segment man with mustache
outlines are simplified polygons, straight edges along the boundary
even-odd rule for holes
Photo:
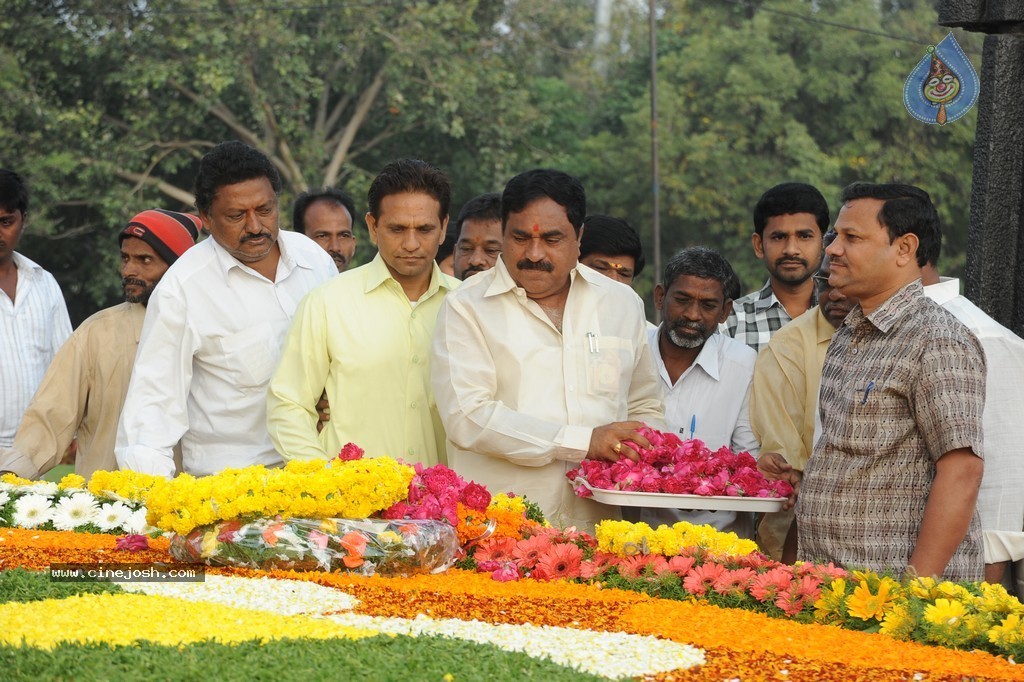
[[[982,532],[976,503],[983,472],[982,424],[986,386],[986,357],[978,340],[960,321],[925,295],[920,273],[939,231],[939,216],[928,194],[919,188],[901,184],[854,183],[843,190],[835,228],[837,236],[827,250],[831,265],[830,284],[858,301],[834,335],[826,353],[819,396],[822,431],[804,471],[797,500],[797,559],[949,580],[981,580],[983,576]]]
[[[501,234],[501,195],[496,192],[480,194],[467,202],[462,208],[457,218],[456,225],[457,240],[454,247],[453,270],[456,277],[460,280],[464,280],[473,275],[492,268],[501,252],[502,245]]]
[[[36,479],[58,464],[73,439],[78,439],[75,472],[87,478],[97,470],[117,469],[114,449],[118,421],[124,402],[149,299],[157,284],[171,265],[195,243],[202,225],[197,216],[152,208],[136,215],[119,234],[121,261],[120,271],[125,302],[98,312],[82,323],[61,348],[50,365],[22,420],[11,449],[0,453],[0,470],[7,470],[29,479]]]
[[[445,462],[444,434],[430,388],[428,353],[440,303],[459,282],[442,273],[433,261],[447,224],[451,186],[445,172],[421,160],[401,159],[388,164],[369,186],[366,224],[379,253],[370,263],[340,274],[308,295],[301,303],[284,344],[280,364],[271,381],[267,398],[269,432],[284,459],[323,459],[335,457],[346,443],[355,442],[371,456],[390,455],[429,466]],[[318,434],[316,404],[325,388],[332,415]]]
[[[356,246],[354,227],[355,206],[352,198],[343,191],[331,188],[301,193],[295,200],[292,216],[292,227],[294,231],[308,236],[329,254],[336,264],[338,273],[344,271],[352,260]]]
[[[769,280],[762,289],[735,300],[726,325],[729,335],[740,340],[758,352],[765,347],[774,333],[791,320],[818,304],[811,278],[822,261],[822,238],[829,225],[829,211],[825,199],[815,187],[803,183],[784,183],[771,188],[762,195],[755,207],[753,216],[755,231],[751,237],[755,255],[764,262],[769,272]]]
[[[779,330],[758,357],[754,372],[750,404],[750,422],[762,448],[757,465],[768,477],[785,479],[797,488],[804,468],[813,451],[814,441],[821,430],[817,400],[825,354],[833,335],[855,303],[829,284],[831,269],[829,258],[824,258],[814,279],[819,304]],[[796,533],[793,509],[764,514],[758,528],[758,543],[765,553],[777,560],[792,563],[796,552]],[[827,232],[824,241],[826,248],[836,238],[835,232]]]
[[[536,501],[553,524],[591,529],[601,519],[620,517],[619,509],[576,497],[564,474],[584,458],[613,460],[638,457],[626,440],[649,448],[649,442],[635,431],[645,422],[660,428],[663,418],[661,396],[650,347],[646,340],[643,301],[627,287],[578,264],[580,238],[586,213],[586,194],[578,179],[556,170],[537,169],[516,176],[507,183],[501,201],[503,248],[494,268],[472,277],[446,298],[438,318],[432,354],[432,387],[448,439],[449,464],[463,476],[487,486],[492,492],[512,491]]]
[[[281,463],[266,428],[266,393],[288,325],[300,300],[315,286],[338,274],[333,260],[306,236],[279,230],[279,195],[282,185],[277,169],[265,154],[239,141],[219,143],[200,160],[194,191],[198,212],[211,237],[187,252],[168,270],[151,298],[117,435],[116,458],[121,468],[170,477],[174,475],[173,446],[181,440],[183,471],[197,475],[213,474],[225,468]]]
[[[746,451],[757,456],[758,444],[749,422],[749,391],[757,353],[741,342],[718,332],[719,325],[727,318],[733,302],[725,294],[736,275],[728,262],[717,251],[703,247],[690,247],[679,252],[666,263],[662,281],[655,286],[654,300],[661,313],[662,324],[648,332],[648,339],[665,394],[665,420],[669,428],[683,439],[699,439],[714,451],[725,446],[737,452]],[[749,513],[642,508],[633,518],[654,526],[682,521],[710,525],[748,538],[753,536],[753,521]]]
[[[25,230],[28,210],[28,191],[22,176],[10,170],[0,168],[0,447],[11,447],[21,417],[52,359],[71,332],[71,325],[62,293],[54,277],[33,261],[16,251]]]

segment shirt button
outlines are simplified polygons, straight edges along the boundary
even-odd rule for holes
[[[571,386],[571,385],[567,387],[570,392],[573,392],[574,390],[574,386]]]
[[[853,349],[852,350],[852,354],[854,355],[858,354],[858,350],[859,349],[855,348]]]
[[[418,403],[414,401],[410,403],[410,408],[415,409],[417,408]]]
[[[407,453],[409,456],[413,456],[414,454],[414,450],[413,448],[409,448],[407,451]]]
[[[411,318],[415,319],[417,317],[416,312],[412,312],[411,314]]]
[[[419,362],[419,357],[417,356],[413,356],[411,360],[413,364],[418,364]]]

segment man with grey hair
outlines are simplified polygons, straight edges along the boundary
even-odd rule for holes
[[[654,288],[655,302],[663,320],[660,326],[648,332],[648,338],[665,393],[665,419],[669,429],[684,439],[699,439],[714,451],[725,445],[735,451],[747,451],[756,456],[759,446],[749,421],[749,395],[757,353],[742,342],[717,332],[718,326],[728,318],[733,302],[726,293],[736,276],[728,261],[715,250],[703,247],[690,247],[679,252],[666,263],[663,280]],[[727,511],[690,511],[642,508],[638,518],[652,525],[683,520],[699,524],[708,524],[750,538],[754,534],[750,513],[739,514]]]

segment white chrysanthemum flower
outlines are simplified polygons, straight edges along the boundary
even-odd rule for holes
[[[147,508],[143,507],[131,513],[122,525],[126,534],[142,534],[147,527],[146,518]]]
[[[50,481],[42,481],[35,483],[31,486],[31,490],[33,493],[51,498],[59,492],[58,484]]]
[[[12,518],[14,525],[29,529],[34,528],[51,520],[52,510],[52,503],[46,496],[29,494],[23,496],[15,502],[14,514]]]
[[[98,513],[95,522],[101,530],[106,531],[120,530],[121,526],[131,518],[132,510],[122,502],[116,501],[117,502],[103,504]]]
[[[10,501],[10,497],[9,493],[4,490],[0,490],[0,507],[4,506]]]
[[[99,510],[96,500],[90,493],[77,493],[61,498],[54,507],[52,520],[56,529],[67,531],[95,521]]]

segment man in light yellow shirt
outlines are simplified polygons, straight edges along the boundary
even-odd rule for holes
[[[820,428],[818,421],[817,401],[825,355],[833,335],[855,303],[827,284],[831,265],[825,257],[814,279],[819,304],[794,320],[775,333],[755,364],[750,403],[750,419],[753,430],[761,444],[759,467],[789,468],[802,471],[813,451],[815,437]],[[794,534],[788,547],[786,541],[795,516],[792,510],[764,514],[758,528],[757,541],[765,553],[777,560],[794,560],[796,550]],[[833,240],[834,232],[825,236],[826,247]]]
[[[298,308],[285,341],[281,359],[268,391],[268,427],[273,443],[285,460],[335,457],[346,443],[356,443],[370,456],[390,456],[427,465],[445,463],[445,436],[430,388],[429,354],[437,313],[446,294],[459,283],[441,272],[433,261],[449,220],[450,182],[443,172],[425,162],[405,159],[390,163],[372,182],[368,195],[369,211],[365,217],[372,241],[380,253],[368,264],[340,274],[308,294]],[[325,390],[332,416],[318,435],[316,405]]]

